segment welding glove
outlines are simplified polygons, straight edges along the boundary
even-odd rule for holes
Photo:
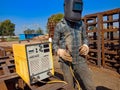
[[[84,56],[88,54],[89,50],[89,49],[88,45],[84,44],[79,48],[80,55],[84,55]]]
[[[58,56],[67,61],[72,62],[72,57],[71,56],[66,50],[62,49],[58,49],[57,54]]]

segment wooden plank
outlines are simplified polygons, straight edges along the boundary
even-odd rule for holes
[[[7,56],[2,56],[4,57],[0,57],[0,61],[2,59],[5,59],[3,60],[10,58]]]
[[[48,81],[45,81],[46,83],[39,82],[35,84],[31,85],[27,85],[29,86],[31,90],[58,90],[62,88],[66,90],[75,90],[73,88],[68,85],[69,84],[62,82],[57,81],[59,82],[57,82],[55,77],[50,77]],[[47,82],[51,82],[52,83],[47,83]],[[58,78],[58,80],[59,80],[59,79]],[[60,81],[61,81],[61,80],[60,79]],[[55,81],[55,82],[54,83],[54,81]]]
[[[103,21],[103,23],[109,23],[118,22],[120,20],[117,19],[113,19],[115,20]]]
[[[99,58],[91,57],[93,56],[88,56],[89,59],[92,59],[97,60]]]
[[[0,67],[1,71],[0,74],[1,72],[0,77],[0,81],[11,79],[17,77],[18,77],[18,76],[15,71],[15,66],[13,58],[9,58],[8,56],[4,56],[6,57],[1,57],[0,60]]]
[[[102,32],[117,32],[118,30],[118,28],[113,28],[115,29],[103,29]]]
[[[10,73],[10,72],[7,66],[3,66],[3,70],[5,75],[9,75]]]
[[[96,18],[98,16],[96,15],[102,14],[100,15],[106,16],[112,14],[110,15],[117,14],[120,12],[120,8],[116,8],[118,9],[115,9],[107,11],[97,13],[93,14],[85,15],[84,19],[85,17],[86,19],[89,18],[87,19],[92,18]]]
[[[95,40],[89,39],[89,44],[94,43],[92,42],[97,42],[97,40]]]
[[[105,58],[105,62],[117,63],[117,61],[115,60],[110,60]]]
[[[35,89],[35,88],[31,90],[57,90],[62,88],[66,90],[74,90],[74,89],[70,87],[66,84],[62,83],[56,83],[52,84],[49,84],[39,87]]]
[[[7,66],[11,65],[10,60],[7,60],[6,63]]]
[[[96,49],[89,49],[90,52],[98,52],[98,50]]]
[[[1,75],[0,77],[0,81],[6,80],[14,78],[19,77],[16,73],[12,73],[8,75]]]
[[[4,81],[0,81],[0,90],[8,90],[6,85]]]
[[[106,43],[112,43],[119,44],[119,41],[117,40],[107,40],[107,39],[103,41]]]
[[[105,52],[103,53],[110,54],[117,54],[117,51],[107,50],[105,48]]]

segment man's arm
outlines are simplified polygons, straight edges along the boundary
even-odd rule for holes
[[[84,23],[83,22],[82,29],[82,38],[83,44],[80,48],[79,51],[80,49],[80,55],[87,55],[89,51],[88,42],[88,37],[86,33],[86,27]]]
[[[82,36],[83,44],[84,44],[88,45],[88,37],[86,33],[86,26],[83,22],[82,29]]]
[[[60,27],[60,24],[57,24],[57,25],[54,32],[53,43],[53,49],[56,54],[63,59],[67,61],[72,62],[72,58],[69,53],[67,53],[65,49],[63,49],[59,48],[59,42],[61,37],[59,36],[61,36],[60,33],[62,27]]]
[[[59,46],[60,34],[60,29],[59,24],[57,24],[54,31],[53,42],[53,46],[52,44],[53,48],[53,50],[56,54],[57,53]]]

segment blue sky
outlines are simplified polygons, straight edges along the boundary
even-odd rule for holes
[[[13,22],[12,23],[16,24],[15,30],[15,34],[17,35],[23,33],[23,32],[26,28],[30,28],[37,29],[39,27],[40,27],[44,30],[46,30],[47,19],[52,15],[55,14],[60,13],[64,13],[63,6],[63,4],[64,0],[1,0],[0,9],[0,22],[5,21],[3,20],[9,19]],[[83,16],[89,14],[100,12],[117,8],[120,8],[120,0],[82,0],[84,1],[84,5]]]

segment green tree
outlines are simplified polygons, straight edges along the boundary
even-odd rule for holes
[[[55,14],[51,16],[48,20],[47,25],[47,32],[46,30],[47,34],[51,29],[55,29],[54,28],[59,21],[64,17],[64,15],[60,13],[56,14]]]
[[[35,34],[35,30],[32,30],[28,28],[27,30],[24,30],[24,34]]]
[[[37,31],[36,29],[36,34],[44,34],[42,29],[39,27]]]
[[[15,28],[15,24],[13,23],[9,20],[6,20],[0,23],[0,35],[5,36],[6,35],[10,35],[8,36],[14,35]]]

